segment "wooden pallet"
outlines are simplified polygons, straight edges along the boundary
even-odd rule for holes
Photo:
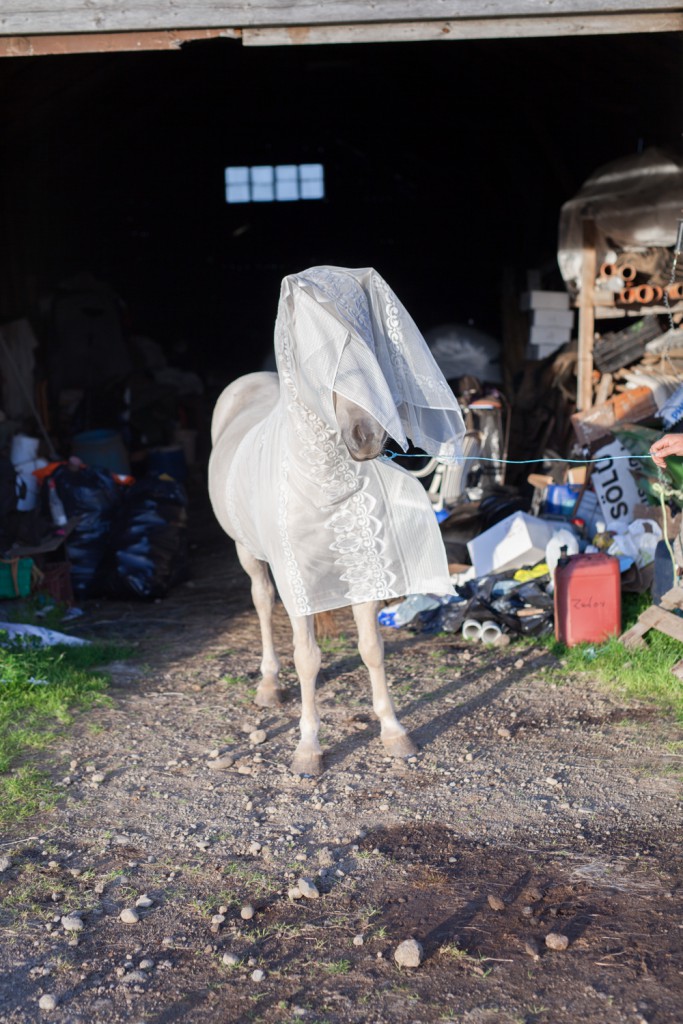
[[[643,611],[634,625],[621,636],[620,640],[627,648],[636,648],[644,646],[644,634],[653,628],[683,643],[683,617],[675,613],[676,608],[683,611],[683,588],[675,587],[667,592],[662,596],[660,605],[653,605]],[[672,672],[679,678],[683,679],[683,659],[672,666]]]

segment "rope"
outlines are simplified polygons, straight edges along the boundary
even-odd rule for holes
[[[577,459],[553,457],[524,460],[498,459],[480,456],[456,456],[458,462],[469,461],[503,463],[510,465],[536,465],[540,462],[552,462],[586,464],[594,464],[605,461],[612,461],[620,459],[649,459],[653,457],[648,454],[630,454],[622,455],[605,456],[594,459]],[[659,484],[654,486],[659,490],[659,497],[662,514],[662,526],[663,538],[673,566],[674,580],[678,580],[677,574],[678,570],[674,552],[668,537],[667,524],[667,509],[664,496],[664,489],[665,481],[662,471],[658,468]],[[407,454],[391,452],[383,453],[381,458],[390,461],[397,458],[431,458],[424,454]]]
[[[606,461],[641,459],[652,459],[651,454],[628,454],[624,455],[612,455],[595,458],[582,458],[578,459],[555,457],[540,457],[522,460],[487,457],[478,455],[466,456],[454,456],[456,462],[472,461],[477,462],[490,462],[498,464],[517,465],[535,465],[553,462],[579,464],[583,465],[590,464],[595,464]],[[435,457],[420,453],[384,452],[380,457],[388,461],[400,458],[414,458],[427,459]]]

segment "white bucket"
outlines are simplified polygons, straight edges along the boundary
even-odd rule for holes
[[[34,459],[15,467],[17,474],[17,511],[31,511],[36,507],[40,485],[33,471],[45,467],[48,462],[44,459]]]
[[[188,466],[193,466],[196,462],[196,454],[197,430],[188,428],[176,428],[174,439],[176,443],[180,445],[183,450],[185,456],[185,460]]]
[[[15,468],[18,468],[24,464],[32,461],[36,459],[40,440],[20,433],[15,435],[12,439],[10,451],[10,458]]]

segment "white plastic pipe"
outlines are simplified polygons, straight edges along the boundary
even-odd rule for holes
[[[465,640],[480,640],[482,633],[482,625],[477,621],[472,619],[468,619],[463,622],[462,629],[462,635]]]
[[[488,620],[481,625],[480,634],[481,642],[488,644],[494,644],[502,632],[500,627],[494,620]]]

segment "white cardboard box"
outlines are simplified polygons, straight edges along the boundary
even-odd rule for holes
[[[573,310],[562,310],[532,309],[531,318],[532,327],[568,328],[570,330],[574,327],[575,313]]]
[[[507,517],[467,543],[469,554],[477,577],[511,568],[520,568],[535,564],[544,558],[547,544],[553,534],[554,528],[553,524],[523,512],[518,512]]]
[[[526,349],[525,358],[532,361],[540,361],[545,359],[557,351],[559,347],[558,345],[543,346],[528,344]]]
[[[529,342],[534,345],[556,347],[567,343],[571,338],[571,331],[563,327],[538,327],[532,326],[529,333]]]
[[[520,309],[523,311],[534,309],[557,310],[569,310],[569,296],[567,292],[533,290],[521,294],[520,299]]]

